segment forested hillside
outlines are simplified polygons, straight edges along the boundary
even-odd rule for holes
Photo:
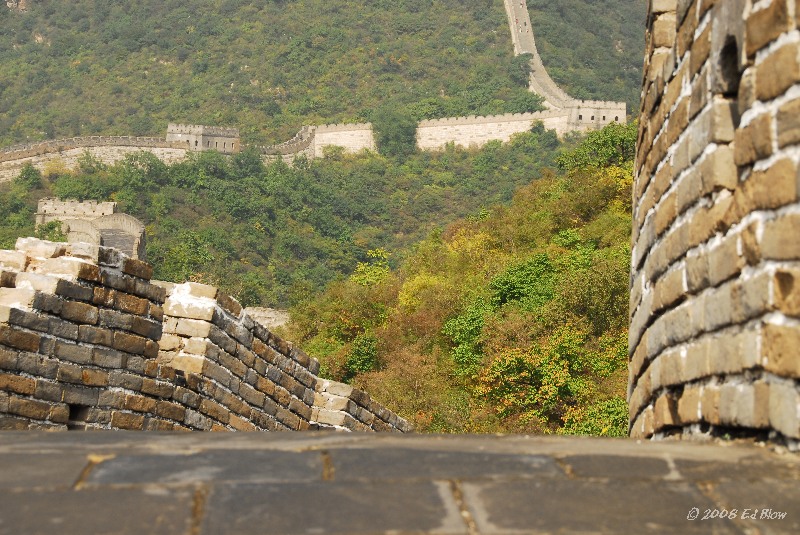
[[[42,176],[30,167],[15,182],[0,185],[0,248],[12,247],[17,236],[32,236],[37,199],[51,197],[118,201],[120,209],[141,219],[147,225],[148,257],[155,265],[157,278],[176,281],[189,279],[218,285],[248,305],[258,304],[286,307],[321,291],[330,280],[349,275],[372,249],[398,250],[421,239],[438,227],[497,203],[510,201],[514,191],[550,167],[561,145],[554,133],[538,127],[507,144],[494,142],[475,152],[452,148],[439,153],[415,153],[398,159],[370,153],[346,157],[333,151],[325,159],[297,160],[292,168],[280,162],[265,166],[256,152],[249,151],[227,158],[215,152],[193,153],[188,161],[167,166],[147,152],[137,153],[110,167],[86,157],[75,171],[53,163]]]
[[[287,141],[303,124],[369,120],[382,109],[398,110],[416,119],[535,110],[539,102],[525,91],[525,79],[513,57],[509,31],[502,0],[263,0],[139,0],[135,2],[110,2],[98,0],[29,0],[27,13],[0,8],[0,145],[75,135],[163,135],[168,121],[237,126],[247,143]],[[601,4],[588,0],[530,3],[539,46],[555,78],[577,97],[623,98],[636,107],[641,57],[642,0],[615,0]]]
[[[509,206],[497,206],[454,224],[416,244],[396,269],[389,267],[387,250],[372,251],[370,260],[359,265],[348,280],[333,284],[325,294],[294,308],[289,336],[322,362],[323,372],[334,378],[355,383],[414,422],[420,431],[451,432],[486,432],[567,433],[626,436],[627,430],[626,386],[628,281],[632,163],[636,132],[636,123],[626,126],[613,125],[592,134],[581,145],[558,156],[559,173],[551,173],[518,190]]]

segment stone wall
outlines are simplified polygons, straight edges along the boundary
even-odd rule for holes
[[[764,435],[791,442],[800,439],[800,185],[798,170],[800,151],[800,6],[793,0],[650,0],[634,195],[631,277],[630,372],[629,394],[631,437],[659,437],[674,435]]]
[[[175,285],[150,281],[152,267],[109,248],[86,244],[53,243],[29,238],[18,240],[16,251],[0,251],[0,429],[80,429],[297,430],[327,428],[343,430],[410,431],[409,423],[349,386],[318,379],[319,363],[251,319],[235,300],[208,286],[190,283]]]
[[[234,154],[239,152],[241,148],[239,133],[238,129],[234,128],[199,125],[192,125],[169,123],[166,138],[167,143],[177,143],[192,151],[198,151],[215,150],[224,154]]]
[[[187,151],[185,143],[168,143],[162,138],[120,137],[105,137],[96,136],[90,137],[64,139],[31,144],[17,145],[0,150],[0,183],[14,179],[28,162],[41,171],[45,171],[49,165],[58,165],[68,169],[74,169],[78,164],[78,160],[87,152],[93,157],[107,164],[113,164],[123,159],[126,155],[143,150],[149,151],[166,163],[173,163],[184,159]]]
[[[377,147],[375,142],[372,125],[368,123],[361,124],[339,124],[325,125],[314,127],[314,157],[323,157],[325,148],[329,146],[334,146],[343,147],[347,153],[355,153],[365,150],[377,151]]]

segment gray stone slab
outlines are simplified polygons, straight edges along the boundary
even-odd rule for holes
[[[750,481],[746,483],[739,481],[724,481],[711,485],[711,494],[716,497],[719,505],[729,511],[733,509],[737,510],[738,523],[748,529],[750,533],[773,534],[800,534],[800,480],[786,480],[764,479],[760,481]]]
[[[256,533],[266,535],[287,535],[320,533],[345,535],[405,533],[467,534],[467,530],[446,482],[429,482],[344,482],[265,484],[245,484],[215,487],[208,501],[202,530],[202,534],[239,533]]]
[[[694,506],[701,510],[715,506],[693,486],[684,482],[651,482],[632,480],[623,481],[561,480],[519,480],[515,481],[484,483],[463,483],[464,497],[481,534],[541,533],[710,533],[709,525],[687,520],[687,516]],[[728,519],[714,523],[715,534],[741,533]]]
[[[794,456],[788,456],[782,459],[771,457],[766,458],[753,456],[734,463],[729,463],[710,460],[706,461],[696,461],[676,460],[675,465],[681,476],[687,479],[698,481],[716,481],[729,480],[750,481],[769,477],[783,479],[800,480],[800,459]]]
[[[318,481],[322,479],[323,466],[321,455],[317,452],[299,452],[242,450],[234,452],[222,450],[213,450],[187,455],[162,454],[142,455],[124,455],[102,462],[95,467],[86,481],[88,485],[104,485],[165,484],[176,485],[203,482],[266,482],[289,481]]]
[[[14,492],[0,491],[0,535],[108,534],[127,535],[167,535],[190,533],[193,495],[190,490],[170,491],[162,489],[106,489],[97,490],[38,492],[34,491]]]
[[[85,455],[67,454],[26,454],[16,453],[4,454],[0,453],[0,489],[25,489],[40,488],[44,489],[69,488],[78,480],[83,469],[87,466],[89,461]]]
[[[662,478],[672,473],[666,460],[658,458],[609,455],[579,455],[563,458],[562,463],[567,466],[567,470],[576,477],[583,478],[611,478],[615,479],[650,478]]]
[[[396,448],[348,449],[328,449],[336,481],[364,479],[457,479],[515,477],[563,477],[564,473],[551,457],[540,455],[516,455],[474,451],[444,451]]]

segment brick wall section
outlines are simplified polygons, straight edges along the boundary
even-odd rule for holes
[[[634,195],[631,277],[629,391],[631,437],[654,437],[734,433],[761,434],[790,442],[800,440],[800,208],[798,169],[800,158],[800,6],[793,0],[650,0]]]
[[[318,380],[319,363],[245,315],[237,302],[210,286],[191,283],[176,285],[151,281],[152,267],[115,250],[88,244],[53,243],[29,238],[18,240],[16,251],[0,251],[0,429],[44,428],[49,429],[245,430],[252,431],[302,430],[333,427],[342,430],[409,431],[408,423],[359,392],[348,394],[354,405],[337,408],[316,406],[318,383],[332,384]],[[338,422],[317,422],[314,417],[321,412],[332,421],[338,410],[342,415]]]

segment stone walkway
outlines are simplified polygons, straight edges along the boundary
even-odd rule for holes
[[[800,456],[755,446],[672,443],[640,443],[630,440],[508,436],[449,436],[312,433],[203,433],[75,432],[71,433],[0,432],[0,534],[26,535],[37,534],[321,534],[426,533],[449,534],[585,533],[800,533]]]

